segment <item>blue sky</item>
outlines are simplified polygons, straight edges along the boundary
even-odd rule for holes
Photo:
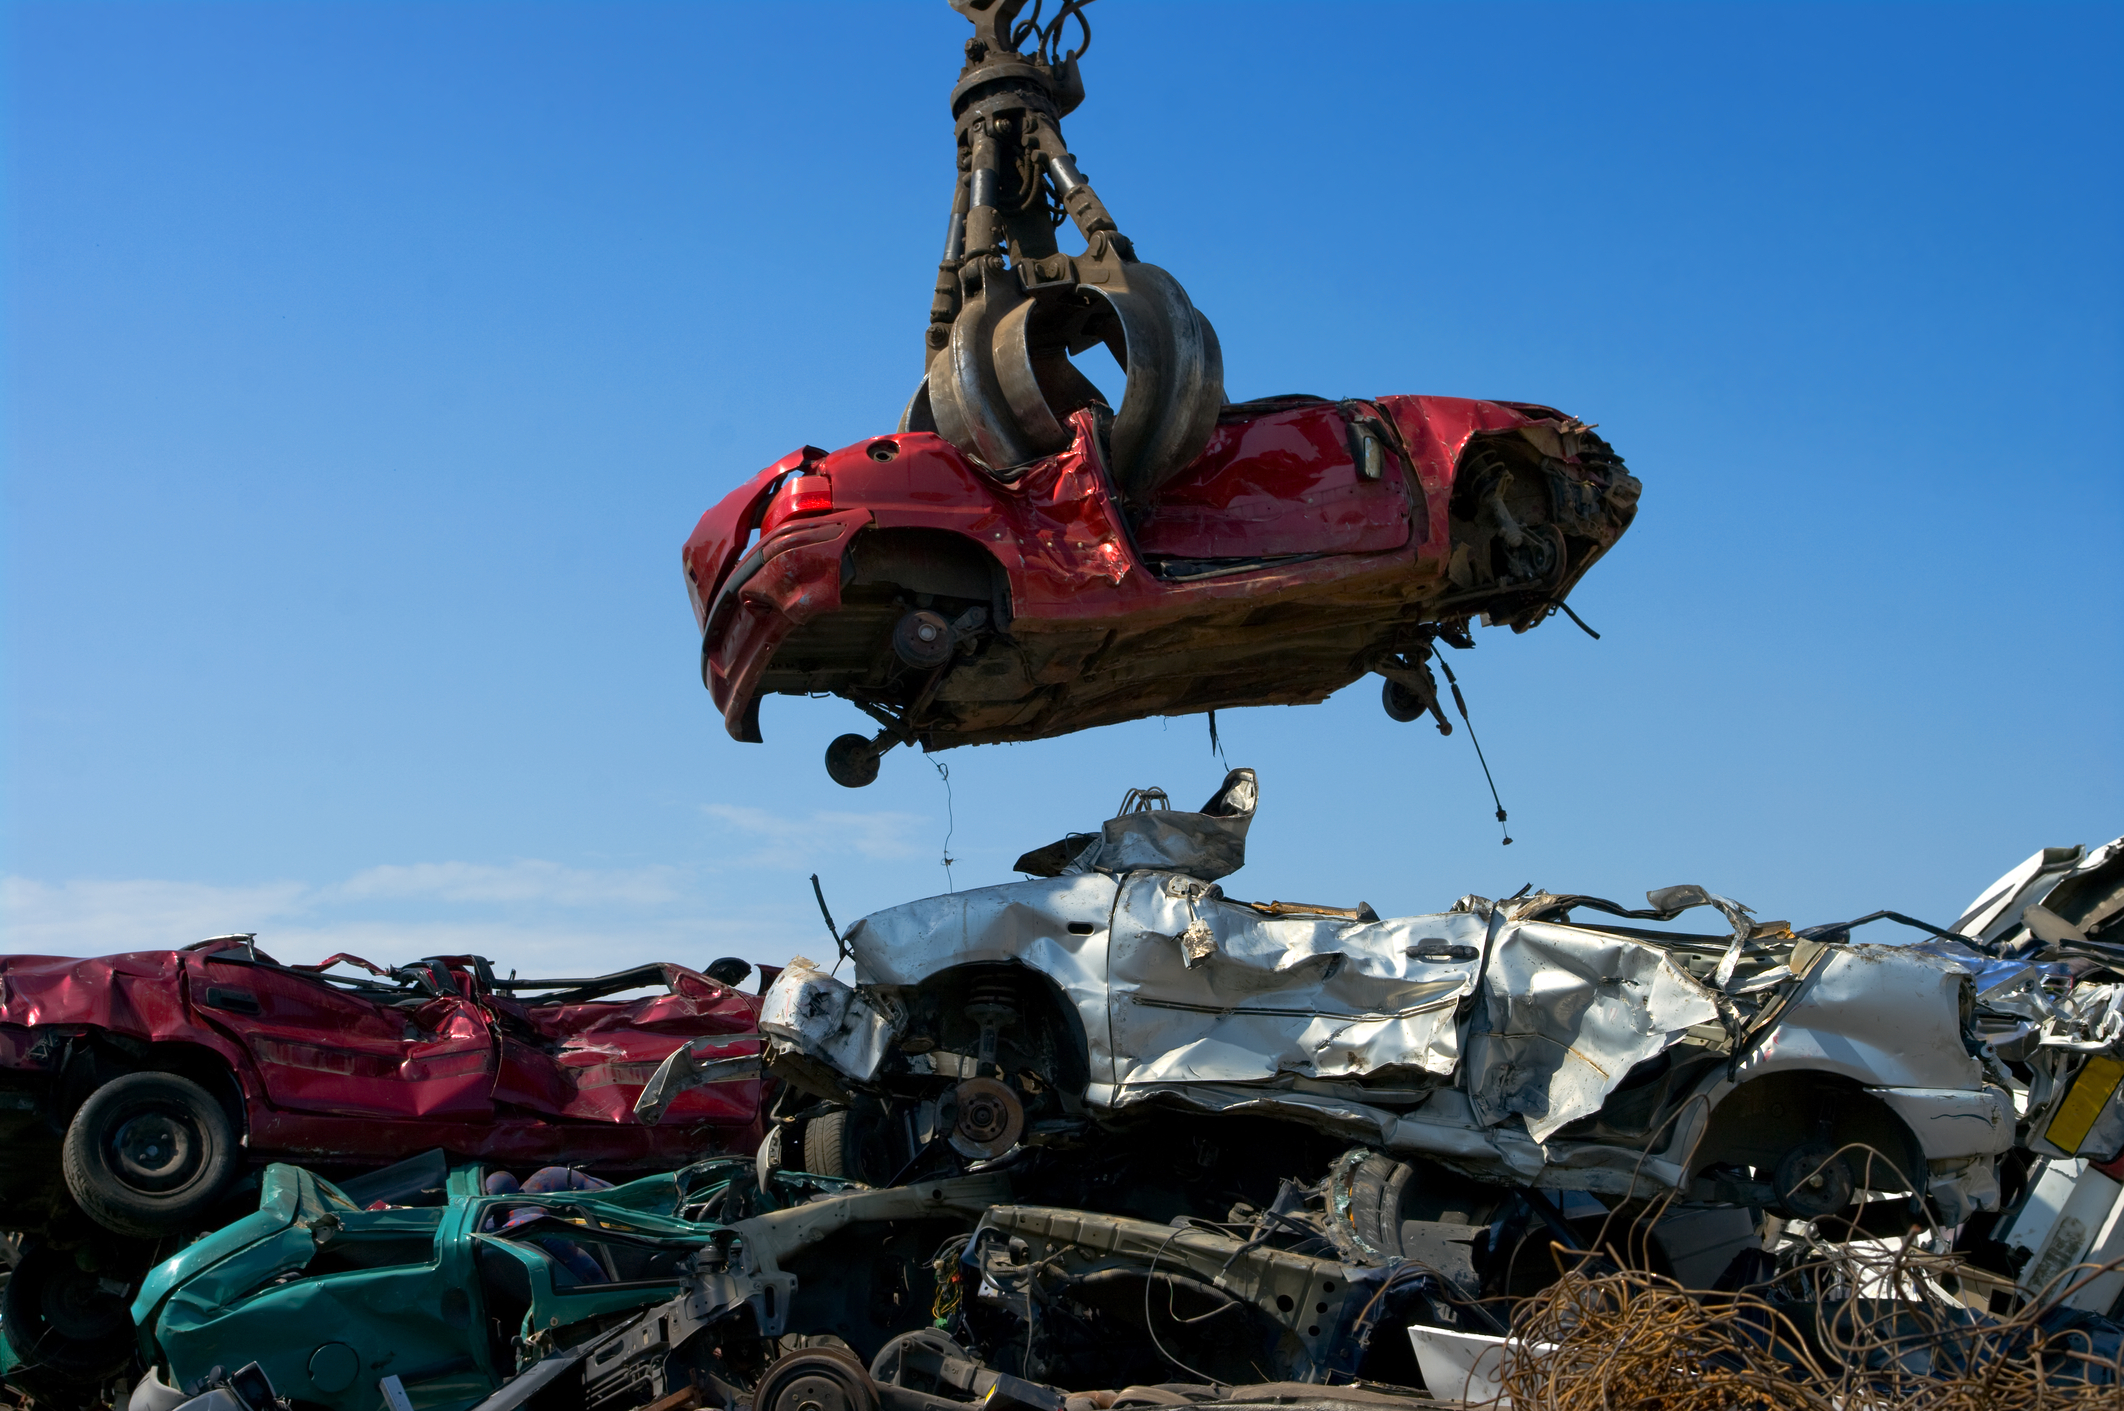
[[[5,10],[5,483],[0,505],[0,869],[6,950],[96,954],[248,929],[290,960],[350,945],[382,961],[469,947],[530,971],[822,949],[805,875],[819,871],[840,919],[938,890],[978,885],[1007,880],[1018,852],[1106,816],[1128,786],[1158,784],[1192,804],[1222,777],[1199,716],[932,757],[896,752],[869,790],[833,786],[819,753],[859,717],[840,701],[769,700],[764,747],[729,741],[702,686],[677,550],[702,510],[796,444],[842,445],[891,426],[914,381],[950,181],[949,89],[966,23],[930,0],[885,5],[16,4]],[[1106,0],[1070,145],[1142,253],[1177,273],[1222,335],[1230,395],[1428,392],[1550,402],[1600,425],[1645,484],[1639,522],[1573,596],[1600,642],[1559,620],[1455,658],[1519,841],[1502,849],[1466,736],[1391,723],[1365,683],[1320,706],[1220,714],[1227,756],[1262,771],[1264,806],[1232,894],[1421,911],[1527,884],[1621,896],[1694,880],[1800,925],[1890,906],[1941,919],[2034,848],[2124,833],[2124,290],[2124,12],[2114,6],[1185,5]]]

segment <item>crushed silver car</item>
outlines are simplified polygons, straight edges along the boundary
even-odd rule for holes
[[[1884,912],[1930,935],[1909,944],[1856,943],[1850,922],[1798,932],[1698,886],[1665,887],[1635,909],[1590,896],[1529,891],[1500,901],[1468,895],[1440,914],[1382,920],[1369,909],[1237,900],[1220,883],[1241,866],[1259,781],[1241,768],[1199,812],[1172,810],[1159,790],[1133,792],[1116,818],[1019,859],[1030,880],[917,901],[866,916],[835,939],[855,965],[852,985],[800,958],[765,996],[760,1024],[771,1072],[842,1110],[805,1133],[805,1167],[883,1180],[910,1171],[1019,1161],[1042,1148],[1076,1150],[1181,1113],[1280,1119],[1384,1155],[1384,1173],[1354,1198],[1387,1203],[1367,1220],[1387,1240],[1446,1172],[1482,1185],[1714,1203],[1811,1219],[1844,1208],[1866,1191],[1922,1195],[1943,1227],[1997,1204],[1996,1158],[2015,1142],[2014,1084],[1974,1025],[1979,986],[1996,984],[1994,948]],[[1694,908],[1723,920],[1716,934],[1655,929]]]
[[[1981,892],[1953,927],[1991,955],[1977,981],[1976,1021],[1995,1060],[2005,1068],[2018,1110],[2020,1141],[2005,1169],[2005,1210],[1996,1220],[1975,1222],[1962,1240],[1969,1256],[1999,1278],[1989,1295],[1990,1312],[2051,1302],[2106,1315],[2124,1307],[2124,837],[2092,849],[2081,846],[2042,849]]]

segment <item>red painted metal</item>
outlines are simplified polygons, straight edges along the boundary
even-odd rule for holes
[[[1410,538],[1410,497],[1406,476],[1397,472],[1365,481],[1353,461],[1346,421],[1337,406],[1322,402],[1251,420],[1218,425],[1202,455],[1160,489],[1134,534],[1139,551],[1147,555],[1199,559],[1330,553],[1371,553],[1401,548]]]
[[[1139,506],[1123,505],[1104,463],[1092,410],[1071,416],[1072,446],[1001,477],[984,472],[939,435],[910,431],[825,453],[809,446],[782,459],[707,511],[684,548],[683,561],[703,646],[703,676],[735,739],[757,741],[762,676],[790,670],[775,654],[794,632],[841,608],[847,553],[858,535],[875,530],[941,531],[977,545],[999,565],[1008,583],[1009,632],[1037,665],[1034,681],[1066,686],[1085,661],[1102,652],[1100,627],[1112,627],[1111,641],[1132,641],[1268,599],[1356,622],[1378,620],[1382,605],[1451,599],[1446,573],[1452,552],[1448,508],[1462,454],[1476,434],[1550,423],[1569,431],[1581,424],[1547,407],[1442,397],[1392,396],[1345,404],[1298,398],[1228,410],[1203,453]],[[1187,683],[1153,683],[1137,705],[1105,706],[1094,720],[1045,717],[921,733],[928,747],[1059,734],[1087,723],[1233,703],[1189,695]],[[777,481],[798,468],[832,482],[833,513],[784,519],[765,507]],[[1352,439],[1364,416],[1392,427],[1379,480],[1359,474]],[[1240,570],[1188,577],[1151,568],[1173,560],[1263,561]],[[1349,671],[1303,695],[1318,700],[1357,673]],[[1263,627],[1251,652],[1274,651],[1274,627]]]
[[[475,957],[452,957],[425,964],[449,992],[408,1007],[348,990],[310,971],[278,964],[239,945],[82,958],[0,956],[0,1080],[58,1089],[60,1066],[85,1043],[103,1045],[113,1062],[194,1072],[202,1050],[230,1074],[242,1096],[251,1159],[383,1161],[438,1145],[465,1157],[587,1162],[625,1169],[661,1169],[712,1150],[751,1150],[760,1137],[760,1082],[718,1083],[682,1094],[659,1127],[636,1122],[632,1105],[658,1064],[684,1042],[733,1035],[727,1054],[755,1053],[758,1000],[681,965],[663,964],[664,993],[555,1005],[526,1004],[486,985]]]

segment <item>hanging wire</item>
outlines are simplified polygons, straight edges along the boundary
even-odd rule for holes
[[[1144,1326],[1150,1337],[1154,1349],[1172,1365],[1213,1387],[1223,1387],[1223,1383],[1182,1361],[1167,1349],[1159,1339],[1152,1319],[1151,1290],[1154,1285],[1159,1261],[1174,1238],[1185,1231],[1176,1227],[1160,1244],[1153,1254],[1144,1282]]]
[[[1562,611],[1579,627],[1590,637],[1595,640],[1600,640],[1601,634],[1590,626],[1566,603],[1560,599],[1552,600],[1551,606]]]
[[[1041,18],[1045,0],[1034,0],[1030,14],[1013,26],[1009,37],[1011,49],[1015,52],[1019,50],[1026,39],[1035,34],[1041,34],[1040,56],[1045,57],[1045,39]]]
[[[1507,812],[1502,804],[1482,750],[1473,728],[1463,695],[1452,670],[1441,654],[1435,658],[1446,676],[1457,710],[1467,727],[1470,740],[1475,749],[1496,806],[1496,817],[1504,834],[1503,845],[1510,846],[1514,841],[1506,828]]]
[[[948,893],[955,891],[951,869],[955,860],[948,849],[955,830],[955,816],[952,791],[949,779],[948,767],[941,761],[932,759],[932,763],[945,789],[947,798],[947,831],[941,852],[941,864],[946,871]]]
[[[809,879],[820,911],[836,949],[837,959],[832,973],[837,973],[839,966],[850,957],[850,953],[831,915],[826,903],[818,874],[813,873]]]

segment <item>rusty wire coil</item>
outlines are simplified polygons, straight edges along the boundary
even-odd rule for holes
[[[2103,1356],[2083,1333],[2043,1329],[2038,1322],[2054,1305],[2031,1306],[2008,1318],[1982,1318],[1963,1306],[1945,1287],[1962,1262],[1911,1242],[1815,1243],[1802,1261],[1787,1268],[1762,1293],[1693,1293],[1661,1275],[1596,1266],[1553,1246],[1560,1261],[1577,1262],[1550,1287],[1518,1303],[1500,1375],[1504,1392],[1519,1411],[1785,1411],[2011,1411],[2124,1406],[2124,1358]],[[2086,1268],[2057,1290],[2061,1299],[2103,1269]]]

